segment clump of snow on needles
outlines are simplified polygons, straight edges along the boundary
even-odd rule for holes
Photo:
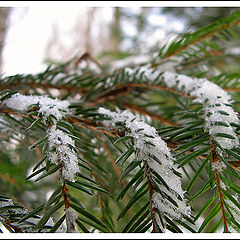
[[[43,114],[44,118],[46,118],[51,115],[56,116],[54,117],[58,120],[62,119],[65,115],[69,113],[69,109],[68,108],[70,104],[67,100],[61,101],[61,100],[49,98],[48,96],[34,96],[32,95],[26,96],[19,93],[16,93],[9,98],[3,101],[3,104],[10,108],[15,109],[21,111],[27,111],[30,106],[34,104],[39,104],[39,108],[38,112]]]
[[[237,114],[231,106],[232,102],[232,99],[230,95],[220,87],[212,82],[205,78],[197,78],[191,77],[181,74],[173,73],[168,71],[164,72],[160,72],[155,69],[154,70],[148,67],[143,67],[139,68],[126,68],[125,70],[128,74],[128,80],[130,83],[134,79],[142,79],[148,83],[153,82],[157,79],[161,80],[168,88],[176,88],[186,94],[188,94],[195,99],[194,101],[198,102],[203,104],[204,110],[205,124],[205,128],[214,139],[220,144],[222,148],[231,149],[239,146],[239,140],[237,134],[235,133],[236,127],[232,126],[232,124],[240,124],[240,122]],[[220,136],[219,137],[219,133],[231,135],[233,139],[228,138]],[[226,126],[221,125],[219,122],[224,122]]]
[[[162,76],[166,85],[169,87],[177,86],[179,90],[181,90],[193,97],[196,97],[195,101],[202,103],[204,108],[205,122],[205,129],[209,131],[209,133],[223,148],[227,149],[231,149],[239,145],[239,141],[237,135],[234,130],[237,129],[230,124],[239,124],[239,120],[237,114],[231,106],[232,100],[231,96],[225,91],[217,85],[210,81],[205,78],[200,79],[194,78],[189,77],[184,75],[165,72]],[[228,134],[232,136],[234,139],[227,138],[218,136],[218,133]],[[219,122],[223,122],[228,126],[219,125]]]
[[[55,125],[54,125],[49,129],[48,134],[48,140],[50,152],[49,150],[48,154],[49,160],[54,164],[58,165],[61,163],[63,166],[62,173],[62,177],[70,181],[74,181],[74,179],[75,175],[79,172],[78,159],[75,152],[72,148],[74,148],[75,144],[74,140],[61,130],[57,129]]]
[[[226,168],[226,166],[222,161],[218,160],[218,161],[212,163],[212,169],[218,171],[219,172]]]
[[[165,142],[161,138],[158,134],[155,128],[150,126],[131,113],[130,111],[126,110],[122,112],[112,112],[108,110],[103,108],[99,108],[98,112],[107,116],[112,120],[104,120],[103,123],[105,126],[114,128],[118,122],[122,122],[129,131],[125,134],[134,138],[134,146],[136,157],[143,162],[145,162],[152,171],[150,171],[149,176],[151,178],[155,178],[154,174],[151,172],[154,171],[159,175],[160,175],[170,188],[166,188],[163,184],[157,183],[160,190],[167,196],[167,195],[175,201],[178,206],[177,207],[171,202],[162,196],[160,193],[156,192],[153,194],[152,201],[154,206],[159,209],[161,213],[168,215],[175,219],[181,219],[183,215],[190,215],[190,207],[187,207],[184,197],[184,191],[182,190],[180,178],[173,172],[176,171],[173,160],[174,160]],[[159,226],[164,232],[164,229],[160,221],[157,221]],[[161,164],[156,161],[153,156],[161,161]]]
[[[0,208],[6,207],[10,207],[8,208],[15,213],[14,214],[25,216],[27,214],[29,214],[28,210],[22,207],[17,207],[15,208],[13,207],[17,205],[11,200],[13,199],[7,199],[9,200],[1,201],[0,202]],[[28,218],[26,222],[21,227],[24,231],[25,232],[38,232],[39,230],[34,229],[34,226],[41,220],[42,216],[36,215],[33,217]],[[47,226],[51,226],[52,228],[55,224],[52,217],[51,216],[45,224]],[[57,230],[55,231],[59,233],[64,232],[65,228],[65,227],[62,223]],[[3,221],[4,223],[5,219],[4,218],[0,216],[0,221]],[[42,232],[46,232],[48,231],[44,229],[40,231]]]
[[[75,143],[69,135],[62,131],[56,128],[57,121],[59,121],[68,114],[70,113],[69,108],[70,103],[66,100],[63,101],[56,99],[49,98],[48,96],[26,96],[18,93],[13,95],[9,98],[3,101],[3,104],[10,108],[15,109],[19,111],[26,112],[30,106],[34,104],[38,104],[39,108],[38,112],[41,113],[44,119],[52,115],[56,118],[53,125],[47,131],[49,148],[48,157],[51,163],[53,163],[57,165],[61,164],[63,166],[62,171],[62,178],[70,181],[74,181],[75,175],[79,172],[78,159],[76,154],[74,150],[75,146]]]

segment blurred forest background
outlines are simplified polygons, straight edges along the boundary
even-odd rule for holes
[[[178,35],[185,32],[195,30],[216,20],[229,15],[238,8],[226,7],[114,7],[81,7],[76,8],[72,7],[67,8],[61,7],[48,8],[46,7],[15,7],[11,8],[3,7],[0,10],[0,53],[1,57],[0,64],[1,73],[8,75],[23,73],[35,73],[43,70],[48,63],[53,62],[63,62],[68,60],[75,55],[81,55],[87,52],[100,64],[108,64],[113,60],[129,57],[129,64],[131,61],[140,62],[148,59],[146,58],[156,51],[166,43],[168,43]],[[131,60],[131,56],[139,56]]]
[[[87,53],[91,56],[90,61],[102,66],[112,64],[116,67],[120,67],[124,58],[124,64],[147,62],[164,44],[169,43],[177,36],[186,32],[195,30],[231,14],[239,8],[225,7],[122,7],[98,7],[66,8],[56,7],[52,8],[16,7],[11,8],[5,7],[0,7],[0,73],[7,76],[16,74],[27,73],[36,73],[44,70],[49,63],[58,63],[65,62],[76,55],[81,56]],[[39,192],[36,186],[36,195],[32,194],[30,190],[34,186],[29,186],[30,183],[26,184],[25,178],[27,169],[31,166],[31,160],[35,153],[32,152],[26,156],[26,162],[16,167],[18,174],[14,181],[18,182],[17,187],[13,187],[15,183],[9,185],[9,190],[13,195],[18,194],[28,196],[29,200],[29,206],[37,207],[43,198],[49,198],[50,191],[46,197],[45,192]],[[4,173],[4,169],[0,159],[0,185],[11,180]],[[228,48],[233,50],[233,54],[240,55],[240,48],[233,40]],[[42,184],[46,184],[46,188],[51,188],[52,181],[48,181]],[[93,208],[95,207],[94,202],[87,203]],[[27,146],[26,149],[18,149],[19,151],[28,152]],[[196,209],[197,205],[202,203],[196,201]],[[113,180],[113,184],[117,180]]]

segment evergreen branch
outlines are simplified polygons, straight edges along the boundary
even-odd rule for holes
[[[84,54],[79,57],[79,58],[74,61],[75,68],[76,67],[77,67],[79,63],[85,60],[86,61],[90,60],[90,61],[94,63],[101,69],[102,67],[100,63],[93,57],[91,56],[89,52],[85,52]]]
[[[35,182],[59,172],[60,184],[47,201],[30,213],[13,211],[19,207],[9,202],[0,194],[0,219],[11,232],[25,231],[56,232],[65,219],[67,233],[74,231],[77,226],[84,232],[94,229],[104,232],[122,228],[121,224],[129,218],[124,218],[128,213],[130,220],[125,226],[123,232],[145,232],[152,226],[154,232],[164,232],[165,228],[173,232],[181,232],[180,225],[193,232],[192,228],[180,220],[185,219],[192,224],[190,209],[187,205],[185,193],[181,187],[181,173],[176,170],[181,167],[189,180],[187,191],[200,179],[204,186],[193,196],[189,202],[211,189],[215,193],[196,214],[195,220],[199,218],[211,204],[214,204],[198,231],[201,232],[221,212],[221,218],[210,231],[214,232],[223,224],[225,232],[232,232],[231,226],[239,230],[238,216],[239,204],[236,196],[232,195],[240,192],[238,184],[233,181],[239,181],[239,112],[232,107],[238,108],[239,94],[239,74],[222,73],[216,76],[215,68],[222,70],[210,60],[224,58],[235,60],[228,49],[225,53],[221,44],[234,38],[239,40],[238,31],[240,10],[230,16],[195,32],[178,37],[167,47],[161,49],[149,68],[136,63],[134,68],[129,65],[112,73],[94,74],[90,68],[77,68],[81,61],[90,61],[101,68],[98,62],[87,52],[81,56],[57,67],[49,66],[43,73],[11,76],[0,79],[1,100],[0,113],[0,136],[3,143],[0,153],[3,169],[13,166],[11,159],[28,159],[27,154],[19,152],[30,140],[34,155],[40,159],[33,167],[33,171],[25,180],[36,177]],[[81,193],[88,194],[92,197],[88,206],[93,207],[92,200],[96,200],[100,208],[93,214],[85,210],[85,206],[77,199]],[[14,171],[9,178],[0,175],[0,180],[7,182],[0,187],[6,191],[10,183],[13,188],[22,182],[10,177],[18,174]],[[174,62],[174,72],[186,71],[190,76],[168,72],[154,68],[161,64]],[[140,117],[134,115],[129,111],[111,112],[98,106],[117,107],[139,113]],[[63,207],[66,212],[56,223],[51,223],[51,217]],[[157,130],[143,121],[144,116],[151,116],[153,126],[161,126]],[[127,203],[113,203],[115,193],[120,190],[117,200],[122,200],[125,195]],[[40,186],[53,187],[59,181],[55,180],[51,186],[50,181]],[[24,96],[12,90],[38,95]],[[123,221],[115,226],[114,217]],[[115,207],[120,211],[119,216],[111,209]],[[55,92],[64,100],[54,99]],[[80,103],[75,102],[80,93],[81,99]],[[8,143],[14,144],[14,151],[9,147]],[[205,63],[207,70],[203,70],[201,63]],[[32,161],[29,162],[25,169],[30,168]],[[51,97],[42,96],[44,92]],[[34,182],[28,185],[34,188]],[[44,212],[43,216],[35,215]],[[234,93],[230,96],[226,91]],[[95,196],[91,190],[97,191]],[[84,203],[89,201],[83,197]],[[37,137],[37,142],[31,142]],[[100,221],[97,216],[100,212]]]
[[[71,85],[61,84],[43,83],[45,82],[40,83],[32,82],[17,82],[15,83],[8,83],[4,84],[0,83],[0,90],[2,90],[13,89],[17,87],[24,87],[28,86],[28,89],[23,88],[25,89],[21,90],[26,92],[24,92],[25,95],[27,90],[27,93],[30,89],[34,89],[39,88],[44,90],[49,89],[54,89],[63,90],[67,92],[73,92],[83,94],[83,95],[87,93],[87,90],[77,87]]]
[[[106,134],[110,136],[123,136],[124,133],[122,133],[115,131],[109,131],[106,129],[100,129],[97,127],[102,127],[104,126],[88,119],[83,119],[85,118],[80,119],[76,117],[72,116],[66,118],[66,122],[67,120],[70,124],[71,123],[76,126],[80,126],[83,128],[88,129],[82,124],[85,124],[93,130],[96,131]],[[30,116],[27,114],[13,110],[14,109],[2,108],[0,106],[0,112],[4,114],[8,114],[16,116],[23,118],[29,118],[31,117],[35,119],[42,119],[38,116],[36,116],[34,115]]]
[[[154,85],[150,83],[147,84],[143,83],[128,83],[124,84],[119,84],[115,86],[114,90],[109,90],[109,92],[105,93],[105,94],[98,97],[92,99],[91,101],[94,102],[99,102],[99,103],[107,101],[111,101],[117,97],[118,96],[123,96],[129,94],[129,90],[131,90],[131,88],[141,88],[145,90],[155,89],[159,89],[164,91],[168,91],[175,94],[182,95],[183,95],[187,97],[189,96],[180,91],[176,92],[174,89],[166,87],[159,85]]]
[[[219,201],[221,208],[222,214],[222,218],[224,226],[225,233],[226,232],[228,232],[228,227],[226,215],[224,206],[223,201],[223,193],[222,195],[220,180],[218,174],[219,174],[217,168],[214,175],[214,177],[216,181],[217,187],[217,191],[219,199]],[[221,161],[218,157],[216,151],[216,147],[214,143],[212,143],[212,147],[211,151],[212,157],[212,163],[215,164],[220,162]]]
[[[125,185],[125,181],[123,180],[121,180],[121,174],[120,170],[117,165],[111,152],[109,148],[106,143],[105,143],[103,139],[97,132],[97,131],[95,132],[98,139],[100,140],[101,144],[105,150],[108,156],[115,171],[118,177],[120,183],[122,187]],[[129,213],[129,217],[131,218],[133,214],[132,211],[132,209],[130,209]],[[126,198],[126,202],[130,201],[129,200],[129,196],[127,194]],[[99,200],[103,201],[101,199]],[[99,197],[101,198],[101,196]]]
[[[180,183],[176,183],[180,180],[174,174],[173,166],[168,165],[171,158],[170,153],[161,139],[157,134],[155,129],[142,122],[132,114],[127,111],[120,113],[114,113],[100,107],[99,112],[111,118],[113,123],[105,121],[105,125],[113,127],[118,122],[122,122],[129,129],[128,134],[133,137],[134,141],[135,150],[137,158],[143,162],[146,169],[146,173],[148,186],[152,200],[152,224],[154,224],[154,231],[160,232],[164,231],[165,225],[162,221],[162,216],[169,215],[174,218],[177,218],[188,213],[184,202],[182,189],[177,189]],[[132,153],[130,146],[116,161],[117,162],[121,161],[122,165],[129,157]],[[174,182],[173,186],[169,186],[166,182],[169,177],[170,173]],[[118,199],[123,197],[127,190],[126,186],[119,195]],[[119,216],[119,218],[123,217],[129,204],[127,206]],[[137,180],[138,172],[128,184]],[[169,169],[169,172],[165,173],[164,169]],[[175,206],[180,207],[179,209],[175,209]],[[173,213],[172,208],[177,212]],[[180,198],[176,198],[176,193]],[[157,137],[158,142],[154,141]],[[151,148],[153,153],[155,154],[151,154]],[[158,212],[154,211],[158,208]],[[153,189],[157,191],[156,193]],[[163,146],[159,145],[163,144]]]
[[[151,179],[151,175],[149,167],[145,161],[147,171],[146,169],[147,182],[148,186],[148,187],[150,194],[150,198],[151,200],[154,194],[154,187],[151,180],[149,179]],[[153,216],[157,213],[157,209],[152,202],[151,207],[151,209]],[[153,229],[152,232],[155,233],[157,232],[156,228],[157,230],[156,222],[154,221],[152,221],[152,225]]]
[[[121,174],[120,170],[115,162],[114,158],[109,148],[105,142],[104,141],[102,137],[101,138],[97,132],[95,132],[98,140],[100,140],[101,144],[102,145],[110,160],[118,178],[120,180],[121,176]],[[125,184],[123,180],[122,181],[119,181],[122,186]]]
[[[192,33],[182,35],[184,36],[182,37],[178,37],[174,40],[173,41],[169,48],[165,51],[166,53],[161,60],[152,64],[152,67],[155,67],[160,64],[164,62],[171,57],[175,55],[179,54],[189,47],[198,43],[206,39],[208,39],[214,36],[224,29],[227,29],[236,25],[240,23],[239,19],[240,11],[238,10],[239,11],[235,11],[232,15],[220,20],[213,23],[196,31]]]
[[[16,226],[14,226],[11,220],[7,219],[5,219],[4,224],[5,226],[5,224],[9,227],[15,231],[15,233],[23,233],[23,231],[20,227]]]
[[[198,66],[199,64],[206,63],[208,61],[213,59],[217,57],[224,56],[225,51],[223,50],[219,51],[213,50],[206,53],[202,56],[198,56],[196,60],[190,59],[192,58],[184,60],[179,66],[178,72],[181,68],[181,70],[185,70],[190,68]]]
[[[163,117],[149,112],[146,110],[133,104],[127,102],[124,102],[120,104],[125,108],[132,110],[141,114],[144,115],[150,116],[151,118],[164,124],[167,126],[180,126],[177,124],[172,122],[166,118]]]

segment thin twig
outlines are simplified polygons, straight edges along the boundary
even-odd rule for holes
[[[227,219],[225,215],[225,210],[224,205],[222,200],[223,198],[223,193],[222,195],[220,180],[218,174],[218,170],[215,170],[215,174],[214,177],[216,181],[217,185],[217,189],[219,200],[220,205],[222,213],[222,217],[224,226],[225,232],[229,232],[228,231]],[[218,157],[216,153],[215,146],[212,142],[212,150],[211,148],[212,156],[212,160],[213,164],[219,161],[221,161]]]
[[[150,179],[151,174],[149,169],[149,165],[148,167],[147,163],[145,163],[147,166],[147,172],[146,170],[147,180],[148,188],[150,192],[150,198],[152,198],[152,196],[154,193],[154,188],[152,183]],[[152,221],[153,230],[151,231],[154,233],[156,233],[156,227],[154,221]],[[156,211],[154,206],[152,204],[152,213],[154,214]]]
[[[122,105],[126,108],[130,109],[139,113],[143,115],[146,115],[151,117],[151,118],[164,124],[167,126],[180,126],[177,124],[172,122],[166,118],[163,117],[149,112],[146,110],[133,104],[125,102],[123,102]]]
[[[12,222],[8,219],[7,218],[4,222],[4,223],[14,230],[16,233],[23,233],[23,230],[17,226],[12,225]]]
[[[10,183],[13,185],[15,185],[19,186],[17,182],[12,178],[4,175],[1,173],[0,174],[0,178],[1,178]]]
[[[89,52],[85,52],[84,54],[77,59],[74,63],[75,67],[77,67],[79,63],[85,60],[86,61],[90,60],[92,62],[97,65],[100,69],[102,68],[101,64],[93,57],[91,55]]]

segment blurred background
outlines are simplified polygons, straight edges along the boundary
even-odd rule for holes
[[[111,62],[113,60],[134,56],[139,56],[135,61],[141,61],[181,33],[194,30],[205,25],[230,14],[238,8],[226,7],[10,7],[0,7],[0,71],[6,75],[10,75],[24,73],[35,73],[45,69],[46,65],[51,62],[64,62],[76,55],[80,56],[88,51],[99,63],[104,64]]]

